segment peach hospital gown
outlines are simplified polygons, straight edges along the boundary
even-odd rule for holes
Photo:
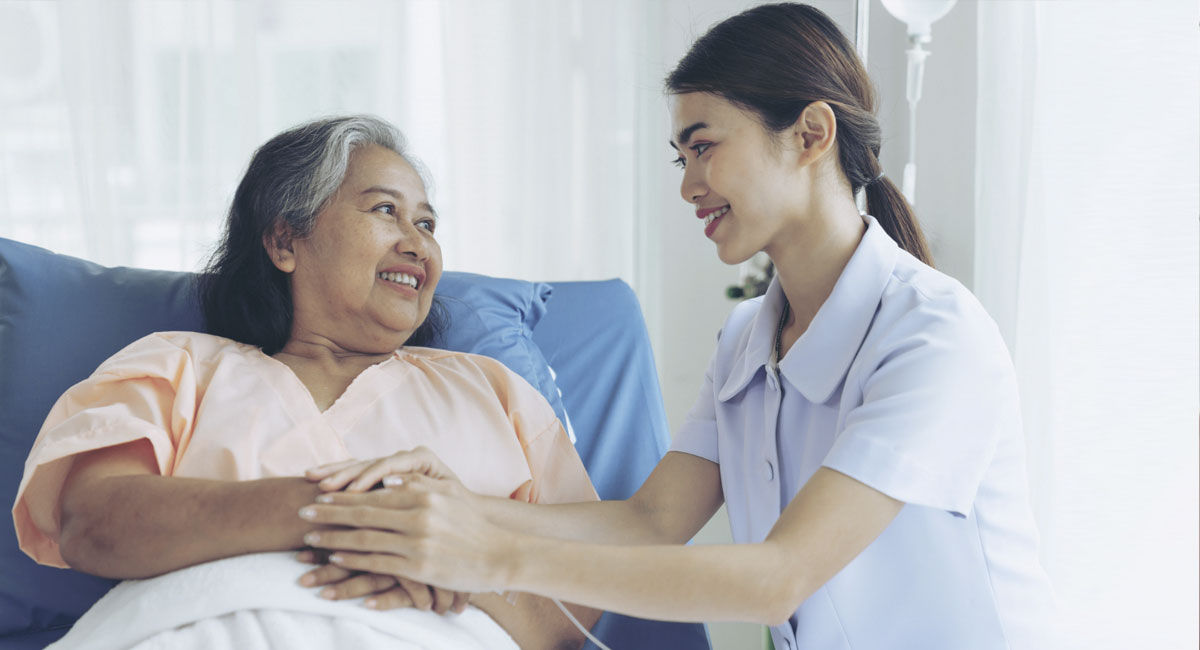
[[[548,403],[522,378],[488,357],[424,348],[403,348],[385,361],[365,369],[327,411],[319,411],[308,390],[288,366],[262,353],[260,348],[192,331],[151,334],[133,343],[103,363],[92,376],[68,390],[53,407],[29,455],[13,511],[20,547],[40,563],[66,567],[59,552],[59,494],[75,454],[144,439],[152,444],[160,475],[210,479],[241,480],[302,475],[308,468],[341,460],[377,458],[422,445],[434,451],[473,492],[550,503],[596,500],[597,496],[578,456]]]

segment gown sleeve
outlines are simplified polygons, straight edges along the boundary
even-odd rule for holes
[[[53,406],[36,439],[27,459],[13,509],[13,515],[20,548],[39,563],[65,568],[58,544],[60,532],[60,494],[75,457],[94,450],[145,440],[151,445],[160,475],[171,475],[177,457],[186,445],[192,432],[198,396],[195,366],[188,351],[159,334],[152,334],[131,344],[103,363],[91,376],[69,389]]]

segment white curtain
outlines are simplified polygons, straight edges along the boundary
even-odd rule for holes
[[[975,290],[1000,326],[1013,353],[1021,384],[1035,510],[1045,543],[1043,559],[1056,585],[1067,647],[1097,649],[1198,647],[1198,417],[1200,413],[1200,169],[1197,158],[1200,60],[1195,33],[1198,9],[1192,2],[1117,0],[1099,2],[1056,1],[979,3]]]
[[[625,278],[631,282],[635,263],[634,206],[635,49],[630,41],[643,6],[633,0],[447,0],[231,1],[233,0],[0,2],[0,235],[105,263],[196,270],[218,234],[225,209],[253,149],[280,130],[317,116],[345,112],[374,112],[399,126],[432,176],[431,198],[443,217],[439,230],[447,268],[531,279]]]

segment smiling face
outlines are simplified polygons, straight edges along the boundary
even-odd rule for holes
[[[350,156],[347,173],[338,190],[317,216],[312,233],[281,245],[266,244],[276,266],[290,274],[294,304],[292,339],[319,340],[344,351],[380,354],[399,348],[426,319],[442,269],[441,249],[434,236],[437,216],[428,202],[422,180],[409,163],[393,151],[373,144],[356,149]]]
[[[796,150],[786,136],[774,141],[754,115],[713,94],[696,92],[671,95],[673,146],[679,154],[678,161],[684,168],[681,192],[684,200],[694,205],[705,234],[716,243],[719,259],[728,264],[741,263],[760,250],[769,250],[805,210],[808,177],[801,172],[805,164],[804,153]]]

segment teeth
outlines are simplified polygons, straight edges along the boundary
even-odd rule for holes
[[[382,279],[391,282],[407,285],[415,289],[418,287],[418,282],[415,277],[404,273],[386,272],[381,272],[376,276]]]
[[[724,206],[724,207],[707,215],[704,221],[706,227],[718,218],[722,216],[728,212],[730,208],[729,206]]]

